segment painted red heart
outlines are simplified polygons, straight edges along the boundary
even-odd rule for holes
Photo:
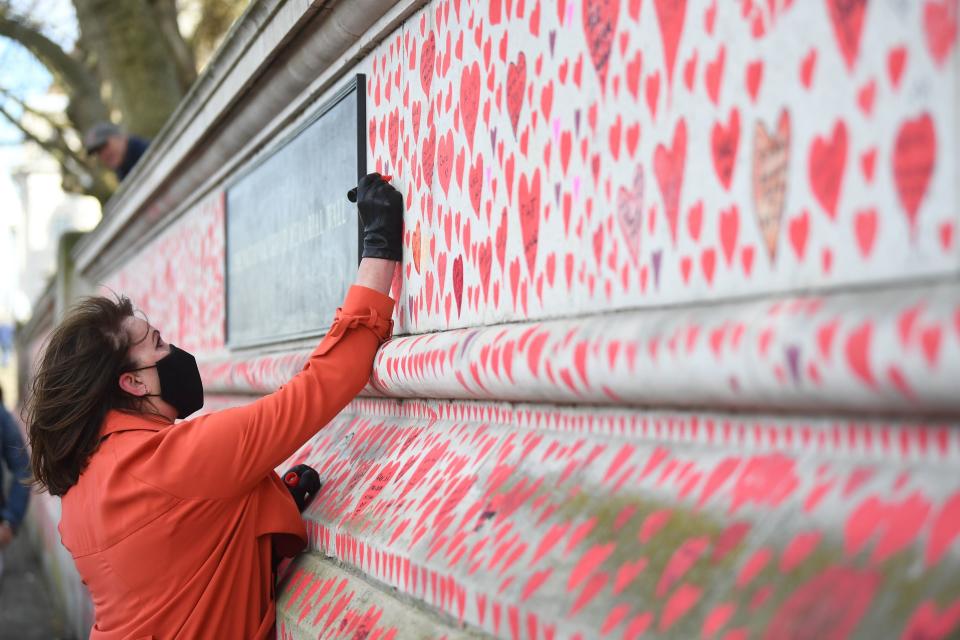
[[[844,531],[845,539],[845,550],[848,555],[856,554],[875,537],[878,538],[871,557],[874,562],[882,562],[911,544],[917,537],[925,524],[931,508],[930,504],[918,491],[900,500],[887,500],[874,495],[868,497],[853,511],[847,520]]]
[[[454,294],[454,298],[457,304],[458,316],[460,315],[462,303],[463,291],[463,259],[462,255],[458,255],[453,262],[452,274]]]
[[[807,55],[803,58],[800,75],[802,84],[806,89],[810,89],[812,85],[814,71],[815,69],[817,57],[817,51],[815,48],[811,48]]]
[[[715,249],[711,247],[703,250],[701,254],[701,268],[705,279],[708,285],[712,285],[716,263],[716,253]]]
[[[416,141],[420,139],[419,133],[422,108],[420,101],[414,101],[411,110],[411,117],[413,129],[413,136]]]
[[[635,100],[639,100],[639,92],[640,82],[642,75],[642,53],[638,50],[634,57],[626,64],[626,85],[628,90]]]
[[[583,0],[582,7],[583,26],[591,59],[599,77],[601,89],[605,89],[609,63],[619,15],[620,0]]]
[[[461,148],[456,158],[455,175],[458,188],[463,189],[463,177],[466,158],[466,149]]]
[[[550,81],[542,88],[540,101],[541,109],[545,119],[549,119],[551,112],[554,92],[553,89],[554,86],[552,81]]]
[[[496,255],[502,273],[506,271],[505,261],[508,227],[508,219],[507,210],[505,207],[502,212],[500,222],[497,228],[495,239],[496,245]]]
[[[704,27],[707,34],[712,35],[713,33],[717,10],[717,0],[713,0],[707,9],[704,15]]]
[[[711,134],[711,143],[713,163],[718,178],[724,189],[729,191],[735,166],[739,140],[740,126],[739,111],[733,107],[725,127],[721,122],[714,123]]]
[[[864,258],[868,258],[872,252],[877,232],[878,220],[877,210],[871,208],[858,212],[854,218],[855,234],[857,244],[861,254]]]
[[[646,101],[652,117],[654,120],[656,117],[660,83],[660,76],[659,72],[654,72],[647,77],[646,84]]]
[[[941,610],[935,600],[928,600],[918,607],[907,623],[902,638],[913,640],[946,640],[956,635],[952,632],[960,631],[960,600],[956,600],[950,605]]]
[[[643,201],[645,184],[643,166],[638,164],[635,171],[632,185],[628,188],[620,187],[618,191],[617,202],[617,219],[629,253],[635,266],[639,266],[639,257],[641,244]]]
[[[431,30],[423,42],[420,52],[420,75],[421,85],[425,95],[429,97],[432,80],[434,73],[434,68],[436,53],[436,45],[434,32]]]
[[[687,0],[655,0],[655,6],[666,63],[667,79],[668,86],[672,84],[672,77],[678,49],[683,29],[686,10]]]
[[[654,156],[654,171],[664,200],[665,214],[668,220],[672,240],[675,247],[677,240],[677,227],[686,155],[686,143],[687,133],[685,119],[680,119],[675,127],[672,144],[669,149],[662,144],[658,144]]]
[[[954,225],[952,221],[945,221],[938,226],[938,234],[941,246],[944,252],[950,252],[953,246],[954,230]]]
[[[852,70],[858,57],[864,19],[867,7],[867,0],[826,0],[835,38],[848,68]]]
[[[805,210],[791,221],[788,229],[790,242],[795,254],[800,261],[804,260],[806,246],[809,233],[810,217],[809,212]]]
[[[529,182],[526,173],[521,174],[519,184],[519,207],[521,230],[526,261],[530,278],[534,277],[536,264],[540,218],[541,178],[538,168]]]
[[[932,118],[927,112],[914,119],[905,121],[898,131],[894,147],[893,164],[893,173],[899,199],[905,210],[912,230],[915,230],[920,206],[926,194],[936,161],[936,136]]]
[[[564,131],[560,137],[560,151],[561,167],[564,175],[566,175],[568,169],[570,157],[572,149],[572,136],[570,131]]]
[[[845,123],[839,119],[835,124],[829,141],[821,136],[816,136],[810,150],[808,166],[809,176],[813,193],[817,200],[832,219],[836,219],[838,201],[846,165],[847,143],[847,129]]]
[[[521,51],[516,62],[509,65],[507,75],[507,108],[510,119],[515,135],[517,135],[517,128],[525,92],[527,72],[525,54]]]
[[[480,288],[483,292],[483,299],[484,303],[488,302],[490,290],[490,269],[493,264],[493,243],[488,237],[486,242],[481,242],[477,254],[477,271],[480,276]]]
[[[411,247],[414,267],[417,273],[421,273],[421,267],[422,235],[420,222],[418,221],[413,232],[411,240]]]
[[[864,115],[869,116],[872,114],[876,93],[876,81],[872,79],[867,83],[858,91],[857,98],[857,102]]]
[[[449,195],[449,189],[454,160],[454,148],[452,131],[448,130],[446,134],[442,136],[438,142],[436,162],[437,171],[440,184],[445,194]]]
[[[960,493],[955,493],[947,499],[937,515],[933,520],[930,538],[926,549],[925,558],[927,567],[935,566],[950,549],[960,535]],[[960,310],[958,310],[957,320],[958,324],[957,329],[960,334]]]
[[[687,225],[688,231],[691,237],[696,243],[700,238],[703,216],[703,201],[698,201],[688,210],[687,217]]]
[[[848,364],[855,375],[870,387],[876,387],[876,380],[872,371],[870,360],[872,346],[873,324],[869,321],[862,324],[849,334],[845,347],[845,353]]]
[[[907,48],[903,45],[892,48],[888,54],[887,63],[888,74],[891,84],[895,89],[899,88],[907,58]]]
[[[733,259],[738,240],[740,215],[738,207],[735,204],[725,210],[721,211],[719,221],[719,233],[721,248],[728,266],[732,264]],[[744,269],[748,274],[750,269],[748,263],[752,264],[752,249],[749,258],[744,254]]]
[[[741,262],[744,273],[748,278],[751,274],[755,253],[755,246],[746,246],[741,249]]]
[[[864,152],[861,156],[861,170],[867,183],[872,183],[873,179],[877,153],[877,149],[874,147]]]
[[[474,134],[476,126],[480,96],[480,87],[481,83],[479,63],[475,60],[471,65],[465,66],[461,73],[460,84],[460,101],[459,105],[461,122],[469,144],[472,150]]]
[[[698,60],[697,53],[695,50],[693,54],[686,62],[684,68],[684,83],[688,90],[692,92],[694,88],[694,85]]]
[[[475,213],[479,217],[481,209],[481,203],[484,174],[483,154],[478,154],[469,172],[469,186],[470,200]]]
[[[708,96],[714,105],[718,105],[720,88],[723,73],[725,58],[725,48],[722,44],[716,58],[707,64],[705,74],[705,83]]]
[[[398,146],[400,133],[400,128],[399,109],[395,109],[389,113],[388,128],[388,147],[393,166],[397,165]]]
[[[958,12],[956,0],[953,0],[953,8],[949,7],[951,0],[929,0],[924,7],[924,27],[928,49],[937,64],[941,66],[948,60],[951,50],[957,38],[958,30]]]
[[[763,76],[764,64],[762,60],[756,60],[747,65],[746,72],[746,87],[752,101],[756,102]]]
[[[627,128],[625,138],[625,142],[627,150],[631,158],[635,157],[640,134],[640,123],[635,123]]]
[[[435,128],[431,125],[430,131],[421,144],[421,168],[424,182],[428,185],[432,185],[434,174],[434,165],[436,145],[436,133]]]

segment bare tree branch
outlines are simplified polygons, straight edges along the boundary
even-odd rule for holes
[[[109,120],[107,108],[100,98],[99,81],[80,61],[72,57],[31,23],[28,19],[12,15],[5,3],[0,5],[0,36],[5,36],[19,43],[36,57],[66,89],[70,96],[70,103],[67,110],[68,117],[78,129],[82,131],[97,122]]]
[[[13,115],[5,106],[0,105],[0,114],[17,128],[28,139],[47,151],[60,165],[63,176],[65,191],[79,191],[94,196],[103,204],[108,200],[114,189],[105,171],[91,168],[80,154],[69,146],[67,139],[67,131],[63,125],[47,114],[31,107],[7,90],[0,88],[0,95],[14,102],[26,113],[45,122],[51,128],[51,136],[45,137],[27,127],[21,119]]]

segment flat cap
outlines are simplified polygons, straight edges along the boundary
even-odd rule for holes
[[[89,128],[84,136],[83,144],[85,151],[89,154],[95,153],[106,144],[107,140],[112,136],[117,135],[121,135],[121,129],[117,126],[108,122],[100,122]]]

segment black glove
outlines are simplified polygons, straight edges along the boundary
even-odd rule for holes
[[[363,244],[362,257],[380,258],[397,261],[402,259],[403,198],[401,193],[383,179],[379,173],[372,173],[362,177],[356,189],[356,200],[363,229]],[[348,193],[348,199],[353,200]]]
[[[295,466],[286,472],[283,477],[283,481],[290,492],[301,514],[309,504],[313,497],[320,491],[322,484],[316,471],[311,467],[305,464],[300,464]]]

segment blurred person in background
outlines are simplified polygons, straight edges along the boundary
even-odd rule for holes
[[[3,404],[3,391],[0,387],[0,461],[0,535],[0,579],[2,579],[4,563],[3,556],[4,550],[8,547],[19,530],[26,512],[29,499],[29,458],[19,429],[14,419]],[[4,467],[11,474],[10,482],[5,482]],[[10,489],[4,489],[8,483]]]
[[[105,122],[101,122],[90,128],[86,133],[83,141],[85,150],[88,155],[96,158],[104,165],[115,172],[119,181],[123,181],[133,168],[147,149],[149,145],[149,141],[134,135],[127,134],[114,124]]]

